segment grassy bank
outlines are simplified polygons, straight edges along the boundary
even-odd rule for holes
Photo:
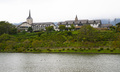
[[[50,32],[44,31],[28,33],[24,31],[16,34],[4,34],[0,35],[0,52],[33,52],[70,52],[87,53],[120,53],[120,32],[115,32],[111,30],[105,30],[105,31],[92,28],[91,26],[83,26],[80,30],[70,31],[54,31]]]
[[[22,49],[16,49],[5,51],[6,50],[1,50],[0,52],[8,52],[15,53],[13,52],[24,53],[103,53],[108,54],[106,53],[111,54],[113,54],[111,53],[116,54],[120,53],[120,48],[48,48],[44,49],[34,48],[28,49],[24,49],[20,48]]]

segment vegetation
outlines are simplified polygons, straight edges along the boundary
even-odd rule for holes
[[[46,27],[46,32],[50,32],[55,31],[53,27],[54,26],[48,26],[50,27]]]
[[[108,30],[99,30],[95,29],[92,27],[88,25],[84,25],[86,26],[82,26],[80,30],[70,31],[63,31],[65,30],[64,28],[59,31],[54,31],[52,26],[46,28],[46,32],[42,31],[43,32],[35,32],[29,33],[25,32],[17,33],[8,32],[4,30],[0,30],[0,52],[71,52],[88,53],[120,53],[120,32],[113,30],[115,29]],[[10,30],[13,28],[14,30],[14,27],[11,27]],[[114,28],[116,29],[117,27]],[[4,31],[6,32],[3,32]]]
[[[60,31],[64,31],[66,29],[65,25],[59,25],[59,27]]]
[[[32,27],[29,27],[28,30],[28,32],[32,32],[33,31]]]
[[[14,25],[13,25],[8,22],[4,21],[0,21],[0,35],[5,34],[16,34],[17,32],[17,30]]]

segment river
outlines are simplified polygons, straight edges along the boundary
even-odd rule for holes
[[[120,54],[87,54],[71,53],[0,53],[0,72],[120,72]]]

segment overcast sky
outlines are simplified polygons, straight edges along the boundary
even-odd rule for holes
[[[28,18],[29,8],[31,11],[31,15],[33,19],[34,22],[56,22],[68,20],[73,20],[75,17],[77,15],[79,19],[109,19],[120,18],[120,0],[0,0],[0,21],[7,21],[13,23],[17,23],[26,21],[27,16]]]

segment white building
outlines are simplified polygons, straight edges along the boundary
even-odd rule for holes
[[[54,23],[53,22],[49,22],[39,23],[33,23],[33,19],[32,19],[30,11],[29,10],[29,15],[27,19],[26,20],[28,21],[24,22],[17,27],[19,29],[17,30],[24,31],[22,30],[27,31],[29,27],[32,27],[33,31],[36,31],[45,30],[46,27],[53,26],[53,27],[56,31],[56,27]]]
[[[59,28],[59,25],[64,25],[68,28],[71,27],[72,23],[76,28],[80,29],[79,28],[84,25],[89,25],[93,27],[94,28],[99,28],[101,25],[101,20],[78,20],[77,15],[75,19],[76,20],[72,20],[61,22],[60,22],[57,24]]]

